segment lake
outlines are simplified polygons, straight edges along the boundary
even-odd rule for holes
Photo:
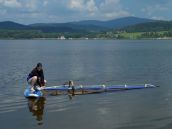
[[[0,129],[71,129],[172,129],[172,40],[86,40],[0,40],[0,90],[0,120],[1,122]],[[30,71],[35,67],[38,62],[42,62],[44,70],[45,77],[47,81],[47,86],[59,85],[69,80],[74,80],[75,84],[89,85],[94,84],[105,84],[109,85],[114,84],[128,84],[132,85],[149,83],[160,87],[149,89],[123,91],[107,93],[71,96],[65,95],[54,96],[48,95],[43,98],[37,99],[36,100],[24,98],[23,93],[27,85],[26,78]]]

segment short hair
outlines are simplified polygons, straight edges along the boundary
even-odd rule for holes
[[[37,63],[37,66],[35,67],[42,67],[42,63]]]

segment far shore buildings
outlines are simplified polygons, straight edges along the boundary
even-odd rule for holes
[[[63,35],[57,38],[60,40],[65,40],[66,39]]]

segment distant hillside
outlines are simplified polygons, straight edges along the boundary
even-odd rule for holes
[[[131,25],[140,24],[138,23],[154,22],[155,20],[141,18],[131,17],[127,17],[123,18],[117,19],[107,21],[89,20],[81,21],[77,22],[59,23],[39,23],[28,25],[34,29],[38,29],[43,31],[44,32],[80,32],[82,31],[87,32],[91,32],[106,31],[110,29],[125,27]]]
[[[172,21],[158,21],[154,22],[151,22],[139,24],[134,25],[121,28],[122,29],[118,29],[120,30],[128,32],[150,32],[163,31],[167,31],[172,30]]]
[[[142,23],[146,23],[150,22],[152,23],[156,21],[154,20],[141,18],[133,17],[125,17],[123,18],[122,18],[106,21],[91,20],[75,22],[61,23],[39,23],[27,25],[24,25],[13,22],[8,21],[0,22],[0,30],[35,30],[40,31],[46,33],[87,33],[107,31],[111,29],[115,29],[124,28],[124,27],[138,24]]]
[[[20,29],[25,29],[29,28],[25,25],[13,22],[9,21],[3,21],[5,22],[0,22],[0,29],[15,29],[13,30]]]
[[[36,29],[41,30],[44,32],[88,32],[101,31],[108,30],[108,28],[103,27],[95,25],[83,25],[71,23],[35,23],[37,24],[32,24],[28,26],[32,28],[32,29]]]
[[[86,25],[94,25],[103,27],[108,28],[119,28],[127,26],[132,25],[143,23],[152,22],[157,21],[155,20],[142,18],[132,17],[123,17],[125,18],[121,18],[107,21],[100,21],[92,20],[84,21],[76,22],[72,22],[73,24]]]

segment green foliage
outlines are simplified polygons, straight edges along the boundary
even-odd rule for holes
[[[28,39],[35,38],[39,38],[43,35],[42,34],[40,31],[30,30],[0,30],[0,38],[3,39]]]
[[[62,33],[47,33],[37,30],[0,30],[0,39],[42,39],[46,38],[52,39],[56,39],[62,36],[63,36],[67,39],[96,39],[94,38],[99,39],[142,39],[159,38],[171,38],[172,36],[172,29],[168,31],[158,31],[152,32],[154,31],[142,32],[134,32],[118,31],[114,31],[114,30],[106,32],[90,32],[72,33],[68,32]]]
[[[133,32],[155,32],[164,31],[168,31],[172,29],[172,21],[161,21],[157,22],[150,22],[146,23],[138,24],[131,26],[126,27],[119,29],[120,31]]]

